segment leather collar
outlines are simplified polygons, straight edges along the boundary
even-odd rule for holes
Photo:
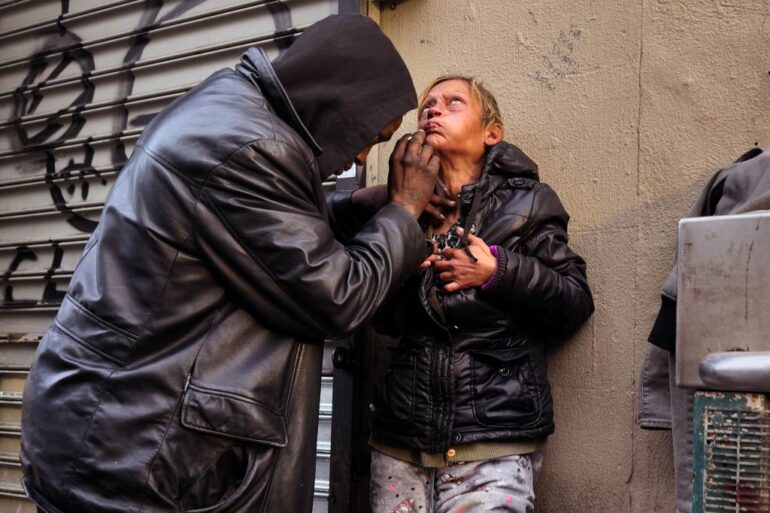
[[[300,118],[295,109],[283,86],[276,75],[270,63],[266,53],[262,48],[253,47],[246,51],[242,58],[242,64],[235,69],[252,81],[262,92],[267,100],[278,116],[282,120],[298,133],[311,149],[316,157],[324,151],[314,139]]]

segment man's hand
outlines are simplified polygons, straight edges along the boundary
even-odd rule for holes
[[[457,204],[455,200],[452,199],[445,185],[439,180],[437,180],[435,191],[436,191],[431,197],[429,202],[425,209],[424,213],[431,218],[430,222],[435,225],[440,225],[446,218],[448,213],[454,210]]]
[[[447,284],[443,288],[447,292],[454,292],[462,289],[478,287],[485,283],[497,270],[497,260],[483,240],[473,235],[469,235],[468,239],[470,252],[477,258],[477,263],[472,260],[464,248],[448,248],[444,249],[440,259],[435,260],[433,264],[439,273],[439,279]]]
[[[388,188],[384,185],[377,185],[355,190],[352,194],[352,201],[355,206],[373,214],[380,210],[388,201]],[[453,211],[456,206],[456,202],[450,198],[444,186],[439,182],[436,187],[437,192],[431,195],[429,202],[426,206],[423,213],[431,218],[432,222],[442,222],[445,218],[445,212]]]
[[[388,188],[384,185],[378,185],[357,189],[352,194],[352,201],[353,205],[373,214],[380,210],[388,201]]]
[[[416,221],[428,205],[435,186],[439,168],[439,158],[433,154],[433,149],[425,143],[425,131],[419,130],[412,135],[405,135],[398,142],[390,158],[390,168],[388,182],[388,189],[391,203],[402,206]]]

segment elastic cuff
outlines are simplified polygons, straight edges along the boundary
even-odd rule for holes
[[[505,250],[500,249],[497,245],[493,245],[489,247],[491,253],[496,257],[497,265],[496,271],[480,286],[481,290],[488,291],[494,288],[501,280],[504,273],[507,262],[507,256]]]

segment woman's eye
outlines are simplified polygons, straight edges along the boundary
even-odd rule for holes
[[[459,97],[455,97],[450,100],[450,103],[463,103],[463,99]]]

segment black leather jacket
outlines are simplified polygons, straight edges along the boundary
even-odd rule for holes
[[[335,222],[325,200],[310,137],[299,119],[275,115],[293,111],[263,54],[250,56],[257,69],[220,70],[163,111],[145,130],[109,196],[98,227],[88,243],[55,321],[40,344],[23,396],[22,457],[25,487],[31,497],[49,513],[202,512],[305,512],[311,509],[314,486],[314,463],[323,338],[348,333],[367,320],[387,295],[400,286],[426,255],[421,227],[401,207],[387,206],[363,227],[347,247],[337,242],[330,224]]]
[[[372,433],[378,440],[392,445],[441,453],[454,443],[495,440],[506,441],[544,438],[554,430],[552,401],[545,366],[546,345],[571,335],[593,313],[593,300],[586,278],[584,260],[569,248],[567,233],[568,216],[553,189],[539,182],[535,164],[518,148],[504,141],[490,149],[480,182],[465,186],[460,194],[461,222],[465,223],[475,194],[481,194],[480,208],[468,228],[489,245],[498,245],[498,270],[489,289],[475,288],[434,296],[436,277],[432,268],[413,276],[378,317],[378,330],[403,337],[375,395]]]

